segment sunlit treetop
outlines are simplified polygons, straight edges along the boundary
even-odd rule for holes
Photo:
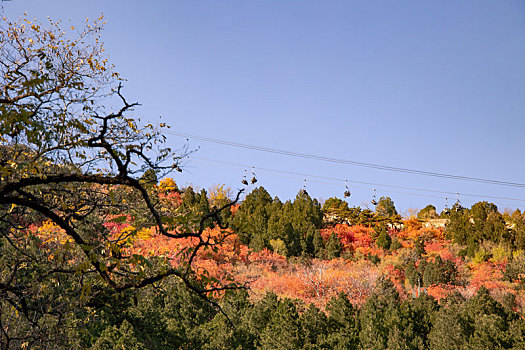
[[[170,149],[163,146],[164,138],[159,131],[167,125],[143,125],[130,114],[138,104],[126,102],[121,92],[121,79],[107,59],[100,36],[103,24],[102,17],[92,21],[88,20],[79,28],[72,26],[63,30],[63,23],[50,21],[45,25],[27,18],[11,21],[4,17],[0,23],[0,74],[2,81],[0,95],[0,141],[4,153],[10,154],[0,166],[0,175],[5,178],[12,176],[28,177],[45,172],[46,162],[72,167],[84,173],[117,174],[133,174],[142,173],[151,167],[160,168],[163,161],[170,160],[171,164],[164,169],[179,167]]]

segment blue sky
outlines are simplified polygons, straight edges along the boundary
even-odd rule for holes
[[[161,116],[175,131],[207,137],[335,158],[443,173],[525,183],[525,15],[525,1],[156,1],[14,1],[2,3],[6,17],[15,17],[25,12],[36,18],[70,19],[75,24],[103,13],[107,22],[103,36],[110,60],[127,80],[125,90],[128,99],[141,102],[140,119],[155,122]],[[206,188],[218,183],[240,189],[244,168],[205,160],[254,166],[259,182],[273,195],[285,200],[294,197],[306,178],[308,192],[317,198],[342,197],[345,185],[339,181],[264,171],[270,169],[348,180],[352,193],[349,205],[369,205],[374,186],[378,196],[390,196],[400,211],[432,204],[441,209],[449,196],[449,206],[457,199],[455,195],[403,190],[351,182],[356,181],[458,193],[465,206],[487,198],[462,195],[467,194],[515,198],[523,201],[488,199],[502,208],[525,208],[525,189],[397,173],[246,150],[192,139],[189,145],[199,148],[186,165],[184,174],[174,176],[179,184]],[[184,138],[168,135],[171,146],[178,148],[185,142]]]

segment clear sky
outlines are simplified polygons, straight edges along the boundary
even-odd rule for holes
[[[160,116],[178,132],[248,144],[355,161],[458,175],[525,183],[525,1],[276,1],[39,1],[13,0],[2,4],[5,16],[16,17],[24,12],[43,21],[49,16],[53,19],[70,19],[75,24],[103,13],[107,22],[103,36],[110,60],[127,80],[124,91],[128,98],[142,103],[140,119],[155,122]],[[525,208],[525,189],[391,172],[254,151],[190,139],[190,147],[200,147],[187,163],[183,174],[173,176],[179,184],[207,188],[218,183],[240,189],[244,168],[208,162],[202,158],[256,167],[259,184],[283,200],[293,198],[302,185],[305,177],[265,171],[271,169],[348,180],[352,195],[348,200],[350,205],[369,205],[374,186],[378,196],[390,196],[400,211],[432,204],[441,209],[448,195],[450,206],[456,199],[455,195],[403,190],[375,185],[358,184],[353,181],[462,193],[460,199],[467,206],[486,197],[468,197],[463,193],[515,198],[523,201],[488,199],[502,208]],[[307,176],[307,189],[312,196],[323,199],[343,195],[343,182]],[[167,134],[171,146],[178,149],[186,139]],[[433,196],[425,197],[397,192],[408,192]]]

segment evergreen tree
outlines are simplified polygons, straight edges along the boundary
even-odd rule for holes
[[[273,200],[269,209],[269,216],[267,230],[267,235],[270,240],[275,240],[279,239],[285,242],[284,225],[283,227],[284,221],[280,219],[282,218],[283,214],[283,204],[277,196]]]
[[[398,214],[393,201],[390,197],[381,197],[378,202],[376,206],[376,213],[381,216],[390,218]]]
[[[435,219],[439,217],[438,213],[437,215],[436,207],[430,204],[426,206],[426,207],[419,211],[418,216],[417,216],[419,220],[422,220]]]
[[[315,257],[323,259],[326,259],[328,255],[327,256],[327,252],[325,248],[325,243],[319,231],[316,231],[314,234],[313,241]]]
[[[425,242],[423,238],[418,238],[415,243],[415,252],[417,257],[420,258],[421,258],[421,256],[425,254]]]
[[[299,320],[299,315],[293,302],[289,299],[279,300],[276,310],[270,314],[269,321],[260,334],[260,345],[259,349],[269,350],[280,349],[286,350],[284,349],[294,350],[302,348],[303,344],[303,334]]]
[[[278,200],[271,207],[271,215],[267,222],[267,236],[270,239],[280,239],[285,242],[289,256],[300,256],[302,255],[312,257],[319,253],[319,236],[318,238],[319,230],[322,224],[323,216],[320,206],[317,200],[313,199],[307,194],[300,192],[296,197],[294,202],[288,201],[282,205]]]
[[[141,342],[137,340],[135,336],[135,332],[132,325],[128,321],[124,320],[120,326],[121,327],[114,326],[110,326],[105,329],[95,343],[92,349],[97,350],[124,349],[137,350],[141,350],[146,349],[145,345]]]
[[[292,205],[292,210],[291,223],[294,230],[294,234],[300,238],[302,254],[308,256],[314,256],[315,252],[314,250],[313,239],[315,232],[321,227],[323,216],[320,206],[316,199],[312,199],[309,195],[299,191]]]
[[[520,254],[515,254],[511,257],[507,263],[504,275],[505,279],[511,282],[520,281],[523,274],[525,274],[525,255],[523,252]]]
[[[156,171],[152,169],[148,169],[140,178],[141,183],[147,188],[150,188],[157,184],[158,180],[157,176]],[[174,190],[178,190],[176,187]]]
[[[197,216],[201,218],[211,213],[210,208],[206,190],[202,189],[199,195],[195,198],[197,202],[196,210],[197,212]],[[209,219],[205,221],[205,227],[212,228],[214,227],[214,224],[213,219]]]
[[[331,259],[340,257],[342,249],[341,244],[339,238],[336,233],[332,232],[326,244],[326,251],[327,259]]]
[[[501,215],[497,210],[497,206],[492,203],[482,201],[484,202],[479,202],[473,205],[470,210],[470,218],[472,222],[473,233],[479,241],[488,240],[486,241],[499,242],[505,235],[505,226],[504,221]]]
[[[364,210],[360,210],[356,222],[358,224],[366,226],[370,226],[375,224],[377,220],[375,213],[369,209],[362,209]]]
[[[323,213],[320,205],[317,199],[313,199],[307,194],[303,192],[299,192],[296,197],[293,203],[294,226],[295,224],[300,231],[302,227],[305,232],[303,225],[312,225],[316,228],[320,228],[322,224],[323,218]]]
[[[430,262],[425,265],[422,277],[423,285],[428,286],[434,284],[445,284],[454,282],[456,278],[457,272],[455,265],[452,261],[448,260],[443,261],[440,256],[437,256],[434,261],[435,262]]]
[[[365,304],[361,308],[359,314],[359,326],[360,330],[359,335],[359,340],[362,348],[369,349],[385,349],[387,345],[389,330],[387,323],[385,321],[385,315],[388,305],[385,299],[379,297],[375,294],[371,294],[368,298]]]
[[[380,232],[380,233],[376,240],[376,244],[377,246],[386,250],[388,250],[390,247],[392,240],[390,236],[387,231],[388,230],[382,229]]]
[[[329,331],[327,337],[327,343],[330,349],[354,349],[358,348],[359,342],[359,330],[357,316],[357,310],[355,309],[345,293],[341,293],[336,297],[332,297],[327,306],[328,316],[328,327]]]
[[[457,205],[451,210],[449,217],[449,221],[446,226],[446,233],[457,243],[467,245],[467,254],[472,258],[478,249],[480,243],[485,242],[511,242],[512,238],[510,233],[506,228],[504,218],[498,211],[495,204],[487,202],[478,202],[472,206],[470,210],[462,208]]]
[[[368,297],[367,301],[362,307],[359,313],[359,319],[360,331],[359,338],[362,347],[368,349],[384,349],[388,347],[389,342],[389,338],[397,336],[399,330],[395,329],[400,319],[400,304],[399,293],[391,281],[385,277],[381,277],[376,284],[375,293]]]
[[[247,311],[245,318],[246,328],[249,333],[257,336],[254,340],[254,346],[259,349],[261,345],[260,336],[270,322],[272,315],[276,313],[277,308],[280,302],[276,294],[269,292],[262,299],[257,302],[249,309]]]
[[[272,199],[269,193],[262,187],[258,187],[248,194],[243,202],[240,206],[232,222],[232,227],[238,234],[243,244],[253,247],[251,243],[253,238],[257,237],[255,245],[260,249],[265,247],[269,247],[269,241],[267,234],[269,216],[269,209],[272,203]]]
[[[512,343],[513,349],[525,349],[525,320],[520,318],[511,321],[508,328],[507,335],[507,340]]]
[[[236,349],[240,350],[249,349],[255,349],[255,339],[259,336],[250,332],[247,317],[249,310],[252,306],[250,302],[248,293],[244,290],[238,290],[233,293],[225,295],[225,297],[221,302],[221,306],[230,319],[228,320],[222,313],[217,313],[213,320],[208,323],[204,324],[200,327],[202,334],[203,344],[202,348],[205,350],[222,350]],[[229,320],[230,320],[235,324],[231,325]]]
[[[323,205],[322,210],[325,219],[327,223],[332,224],[339,224],[348,222],[352,214],[348,206],[347,202],[335,197],[330,197]]]
[[[300,256],[303,250],[301,242],[301,238],[296,232],[293,228],[292,224],[288,222],[284,222],[284,229],[283,233],[285,236],[285,241],[287,248],[288,252],[288,256]]]
[[[492,298],[486,288],[481,287],[476,294],[476,295],[464,303],[462,313],[462,317],[466,322],[468,331],[470,336],[468,342],[470,348],[509,348],[511,345],[506,336],[510,322],[516,319],[514,315],[503,308],[503,306]]]
[[[391,242],[390,247],[389,249],[393,251],[394,251],[398,249],[402,248],[402,244],[401,243],[398,239],[397,237],[394,237]]]
[[[405,273],[405,278],[411,287],[415,287],[423,285],[422,284],[422,275],[418,270],[418,269],[413,261],[411,261],[406,264]]]
[[[306,232],[307,233],[302,234],[299,232],[298,234],[300,235],[302,251],[302,256],[309,257],[315,257],[314,237],[318,231],[318,230],[312,227],[309,227]]]
[[[200,224],[200,219],[204,216],[210,214],[210,209],[206,191],[203,188],[200,193],[195,193],[192,187],[190,186],[185,189],[181,206],[181,210],[184,214],[188,216],[189,221],[191,221],[198,225]],[[210,228],[214,226],[212,218],[204,222],[204,227],[208,227]]]
[[[453,239],[456,243],[463,244],[467,244],[468,238],[475,238],[473,233],[467,209],[464,211],[451,211],[449,217],[449,221],[446,225],[446,234]]]
[[[459,310],[461,306],[457,305],[450,305],[442,308],[436,313],[432,327],[432,328],[428,336],[429,342],[429,348],[433,350],[452,349],[464,349],[469,335]]]
[[[511,214],[510,222],[513,227],[513,242],[514,246],[518,249],[525,249],[525,212],[523,215],[519,209]]]
[[[181,206],[187,210],[189,210],[195,206],[197,202],[196,198],[196,194],[191,186],[190,186],[185,189],[183,199]]]
[[[510,241],[510,233],[507,231],[503,217],[499,212],[490,212],[487,216],[486,220],[483,227],[482,235],[483,239],[492,242],[506,242]]]
[[[413,329],[415,339],[422,339],[421,342],[417,340],[414,342],[423,345],[419,348],[429,348],[429,335],[432,328],[434,317],[435,319],[435,314],[439,309],[437,301],[433,298],[423,293],[410,302],[411,316],[410,320],[411,320],[409,327]]]
[[[328,320],[324,312],[320,311],[315,305],[311,304],[307,307],[305,312],[300,315],[300,328],[303,332],[304,342],[303,349],[332,349],[326,343],[326,339],[328,332]]]

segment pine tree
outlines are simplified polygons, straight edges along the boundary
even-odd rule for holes
[[[294,350],[302,348],[304,339],[299,319],[299,315],[293,302],[289,299],[279,300],[276,310],[270,314],[269,322],[265,324],[266,326],[261,333],[259,349],[272,350],[277,349],[290,350]]]
[[[338,258],[341,254],[342,248],[339,238],[336,233],[332,232],[326,244],[326,254],[328,259]]]
[[[464,326],[466,325],[461,316],[458,305],[454,305],[450,306],[446,306],[442,308],[436,313],[432,327],[432,328],[428,336],[429,342],[429,348],[433,350],[452,349],[464,349],[469,335],[467,330]]]
[[[197,211],[197,215],[202,218],[203,217],[209,214],[210,214],[210,208],[206,190],[204,189],[203,188],[198,196],[196,196],[196,201],[198,201],[196,209]],[[212,219],[208,219],[205,223],[205,227],[213,228],[214,224]]]
[[[388,230],[383,229],[377,238],[376,243],[377,246],[386,250],[388,250],[390,247],[392,240],[390,236],[387,231]]]
[[[269,210],[272,203],[272,199],[269,193],[262,187],[258,187],[248,194],[243,202],[240,206],[231,223],[233,228],[238,234],[243,244],[252,246],[251,242],[255,235],[257,237],[256,244],[257,248],[261,249],[265,247],[269,247],[269,240],[267,235],[269,215]]]
[[[300,322],[300,327],[303,333],[304,341],[303,349],[327,349],[329,348],[326,343],[326,339],[328,332],[328,321],[325,313],[321,311],[314,305],[310,304],[304,313],[302,313],[299,320]]]
[[[322,259],[326,259],[327,257],[327,253],[325,249],[325,245],[324,240],[321,235],[319,230],[317,230],[314,235],[313,242],[314,247],[315,257]]]
[[[438,213],[437,215],[436,207],[430,204],[424,208],[420,210],[417,217],[421,220],[435,219],[439,217]]]
[[[376,206],[376,213],[381,216],[384,217],[392,217],[398,214],[393,201],[390,197],[381,197],[378,202]]]
[[[141,350],[146,349],[145,345],[142,342],[138,341],[135,335],[135,331],[132,325],[128,321],[124,320],[120,326],[121,327],[114,326],[110,326],[105,329],[97,340],[92,349],[96,350],[115,349],[120,349]]]
[[[325,221],[331,224],[344,223],[348,222],[351,216],[351,212],[348,206],[348,203],[338,198],[332,197],[325,201],[322,207],[323,212]]]
[[[345,293],[340,293],[336,297],[332,297],[327,306],[328,316],[328,324],[329,330],[327,338],[327,344],[329,345],[329,349],[354,349],[358,348],[359,342],[359,328],[357,316],[358,312],[354,307]]]

